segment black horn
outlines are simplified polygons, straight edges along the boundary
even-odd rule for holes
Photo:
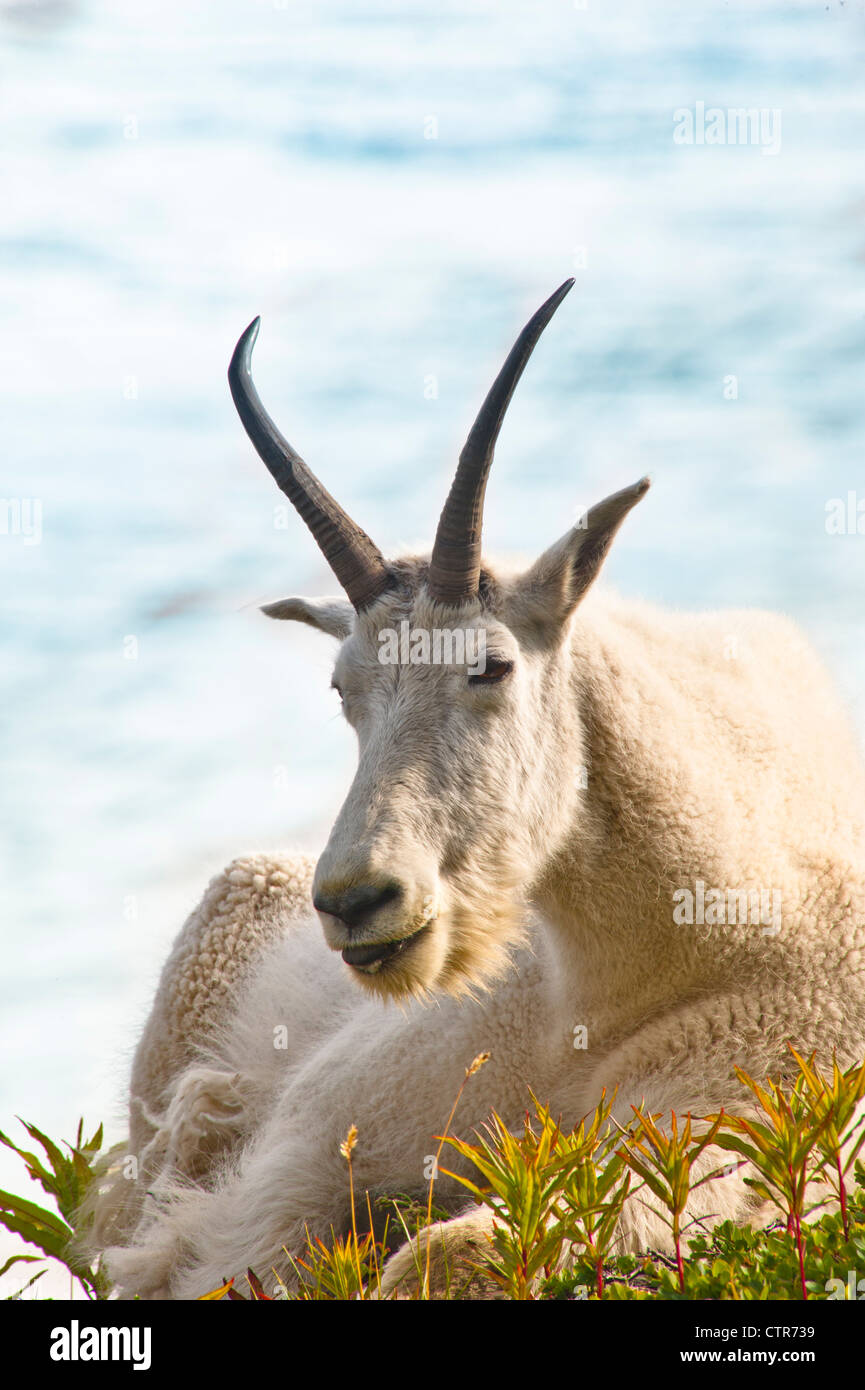
[[[486,398],[460,455],[457,471],[439,523],[430,565],[428,588],[434,598],[452,604],[460,604],[477,595],[481,562],[481,545],[484,495],[497,438],[508,406],[520,377],[545,327],[575,282],[572,278],[564,282],[533,316],[519,336]]]
[[[390,574],[381,553],[369,536],[354,522],[322,485],[302,459],[280,433],[262,405],[251,376],[251,357],[261,321],[257,316],[239,339],[230,363],[228,377],[233,401],[249,438],[279,487],[291,501],[307,525],[343,589],[358,612],[369,606],[390,585]]]

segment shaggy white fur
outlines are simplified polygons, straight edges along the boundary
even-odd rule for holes
[[[252,384],[250,361],[258,320],[240,338],[228,376],[243,425],[279,486],[298,508],[352,601],[291,598],[267,606],[269,617],[306,622],[341,642],[332,677],[359,743],[358,772],[315,869],[303,858],[238,860],[212,884],[170,956],[133,1068],[130,1104],[131,1165],[120,1158],[95,1201],[93,1242],[123,1294],[190,1299],[249,1267],[290,1277],[289,1252],[348,1223],[348,1180],[339,1145],[353,1123],[359,1130],[355,1169],[361,1191],[423,1195],[438,1133],[470,1061],[483,1050],[493,1058],[469,1083],[459,1117],[463,1132],[482,1124],[491,1109],[518,1126],[529,1090],[574,1124],[616,1087],[615,1118],[630,1121],[632,1105],[699,1115],[744,1102],[735,1064],[759,1078],[790,1071],[787,1041],[848,1066],[865,1054],[865,779],[853,734],[817,658],[792,623],[767,613],[673,614],[595,594],[592,587],[618,528],[649,487],[647,478],[603,500],[520,576],[498,576],[480,563],[483,493],[505,409],[539,335],[572,285],[568,281],[539,309],[516,341],[467,439],[430,558],[389,562],[325,491],[269,420]],[[463,1264],[488,1234],[489,1214],[462,1214],[459,1185],[441,1180],[436,1197],[456,1218],[442,1225],[435,1269]],[[754,1215],[741,1170],[696,1188],[690,1215],[707,1220]],[[666,1243],[668,1232],[649,1202],[628,1201],[619,1237],[626,1248]],[[403,1249],[387,1265],[385,1287],[396,1288],[414,1261]],[[432,635],[461,635],[447,660],[429,661]],[[707,1151],[695,1178],[718,1163]]]
[[[418,846],[433,846],[440,867],[430,931],[443,935],[424,961],[401,965],[400,989],[341,962],[310,909],[312,863],[302,858],[241,858],[214,881],[174,947],[135,1061],[131,1091],[131,1150],[139,1159],[138,1182],[114,1173],[97,1202],[94,1240],[124,1296],[193,1298],[247,1267],[289,1275],[285,1251],[301,1248],[305,1233],[346,1229],[348,1178],[338,1146],[352,1123],[360,1129],[354,1174],[361,1191],[424,1193],[427,1164],[467,1064],[483,1049],[493,1056],[466,1088],[458,1127],[466,1134],[495,1108],[515,1127],[527,1105],[527,1086],[573,1123],[617,1086],[616,1116],[624,1122],[643,1099],[653,1111],[699,1114],[744,1102],[734,1064],[760,1077],[790,1070],[785,1041],[847,1065],[865,1054],[865,795],[855,740],[820,664],[792,623],[762,613],[671,614],[592,592],[581,606],[565,605],[560,638],[541,631],[531,604],[550,614],[550,579],[489,580],[476,620],[485,624],[489,649],[509,641],[520,683],[480,693],[481,707],[448,706],[430,668],[393,674],[373,666],[375,634],[408,613],[416,627],[442,617],[424,595],[422,565],[405,563],[403,587],[353,622],[336,667],[362,747],[358,777],[324,859],[326,884],[365,835],[399,868],[418,863]],[[709,1220],[755,1216],[740,1172],[699,1188],[688,1211]],[[623,1247],[664,1246],[669,1234],[649,1206],[631,1202],[621,1225]],[[489,1219],[473,1210],[442,1228],[450,1263],[475,1250]],[[766,894],[758,919],[733,924],[710,912],[710,892]],[[457,1187],[441,1180],[436,1199],[457,1214],[465,1207]],[[389,1288],[412,1267],[406,1250],[389,1263]],[[440,764],[444,737],[453,757]]]

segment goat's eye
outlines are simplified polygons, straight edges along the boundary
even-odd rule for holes
[[[493,658],[487,658],[484,671],[479,673],[473,674],[469,677],[469,683],[476,684],[493,684],[501,681],[513,671],[514,663],[509,660]]]

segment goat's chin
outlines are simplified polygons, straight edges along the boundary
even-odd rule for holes
[[[411,997],[428,997],[440,990],[439,980],[445,968],[448,952],[448,934],[446,926],[439,920],[434,920],[411,937],[400,952],[386,959],[373,970],[348,966],[361,988],[379,997],[389,999],[407,999]]]
[[[477,996],[505,973],[512,964],[512,949],[525,941],[525,930],[521,916],[509,903],[492,913],[478,911],[476,907],[456,907],[438,917],[411,939],[403,951],[384,961],[375,972],[349,967],[361,987],[380,998],[406,1001],[412,997],[427,999],[443,993],[454,997]]]

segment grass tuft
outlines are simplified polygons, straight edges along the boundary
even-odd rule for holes
[[[627,1128],[614,1124],[605,1094],[594,1112],[567,1130],[533,1094],[521,1131],[514,1134],[495,1111],[472,1142],[449,1134],[465,1087],[490,1056],[482,1052],[468,1067],[442,1132],[426,1197],[400,1195],[376,1198],[377,1223],[370,1194],[356,1194],[352,1155],[364,1139],[353,1124],[339,1149],[346,1164],[351,1227],[324,1240],[307,1232],[305,1250],[285,1253],[297,1282],[292,1288],[274,1269],[273,1294],[266,1293],[259,1271],[247,1270],[241,1291],[234,1276],[200,1297],[206,1301],[332,1301],[381,1299],[387,1255],[411,1240],[417,1285],[399,1296],[430,1299],[433,1225],[448,1218],[433,1202],[439,1162],[446,1145],[462,1158],[471,1175],[449,1173],[491,1217],[478,1257],[435,1283],[437,1297],[458,1300],[479,1282],[496,1296],[517,1301],[575,1299],[854,1299],[860,1296],[855,1271],[865,1268],[865,1168],[858,1157],[865,1142],[865,1120],[855,1116],[865,1094],[865,1064],[842,1071],[834,1061],[830,1077],[790,1047],[798,1072],[790,1086],[771,1079],[760,1084],[739,1068],[736,1073],[751,1098],[749,1116],[726,1111],[701,1117],[671,1115],[668,1129],[639,1107]],[[33,1125],[20,1121],[45,1158],[0,1135],[0,1142],[20,1157],[30,1177],[53,1199],[56,1212],[15,1194],[0,1192],[0,1224],[40,1253],[15,1253],[1,1268],[39,1265],[12,1298],[34,1287],[52,1260],[64,1266],[89,1299],[109,1298],[111,1287],[104,1271],[81,1260],[79,1212],[104,1163],[102,1127],[86,1140],[82,1120],[74,1143],[57,1144]],[[693,1188],[731,1171],[720,1167],[692,1182],[693,1164],[710,1146],[735,1155],[745,1183],[780,1212],[775,1224],[758,1230],[728,1222],[686,1238],[688,1201]],[[674,1256],[654,1251],[640,1256],[615,1254],[621,1212],[642,1193],[651,1194],[668,1215]],[[358,1215],[365,1208],[366,1230],[360,1229]],[[819,1201],[807,1205],[818,1184]]]

